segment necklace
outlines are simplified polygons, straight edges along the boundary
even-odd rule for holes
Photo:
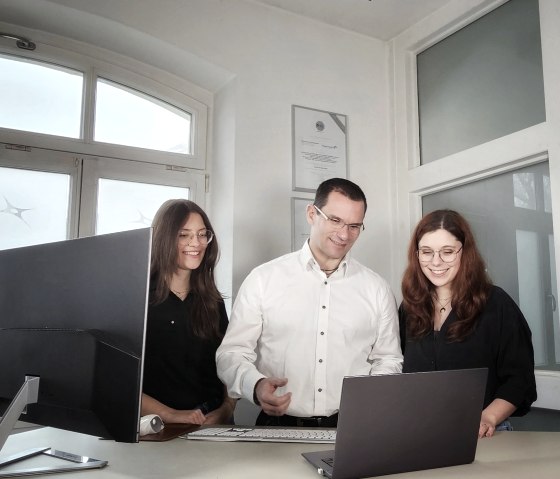
[[[330,273],[334,272],[338,270],[338,266],[337,268],[331,269],[322,269],[320,270],[326,273]]]
[[[327,273],[327,274],[331,274],[335,272],[339,269],[340,263],[340,261],[335,268],[330,269],[326,269],[320,268],[321,271]]]
[[[178,291],[171,289],[172,292],[178,296],[182,296],[187,294],[189,291],[188,289],[183,291]]]
[[[447,311],[447,307],[450,303],[452,298],[451,297],[444,299],[440,300],[439,297],[435,297],[437,302],[441,307],[439,311],[440,315],[442,315]],[[443,300],[443,304],[442,302]]]

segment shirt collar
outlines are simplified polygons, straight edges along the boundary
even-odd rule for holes
[[[316,261],[311,251],[309,244],[309,240],[306,240],[300,252],[300,261],[302,265],[306,270],[310,270],[314,269],[320,272],[320,267]],[[348,268],[348,264],[350,260],[350,253],[349,251],[341,261],[339,265],[338,272],[341,272],[343,276],[346,276]]]

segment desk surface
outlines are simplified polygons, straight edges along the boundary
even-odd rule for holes
[[[225,479],[280,478],[318,478],[316,470],[301,457],[302,452],[333,448],[327,445],[303,444],[206,442],[177,439],[165,442],[141,442],[137,444],[128,444],[102,440],[89,436],[48,428],[43,428],[11,435],[1,452],[2,457],[30,448],[43,446],[109,461],[109,465],[102,469],[74,473],[70,472],[54,476],[69,479],[86,479],[90,477],[105,479],[144,478],[148,479],[199,478]],[[492,438],[479,441],[475,462],[468,465],[384,476],[392,479],[411,478],[471,478],[482,479],[489,478],[526,479],[532,477],[542,479],[557,479],[560,475],[560,432],[499,432]],[[26,461],[25,466],[53,465],[54,459],[43,456]]]

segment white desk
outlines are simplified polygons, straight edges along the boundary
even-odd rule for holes
[[[110,464],[102,469],[60,474],[52,477],[71,479],[114,479],[137,478],[141,479],[206,478],[210,479],[295,478],[318,478],[317,472],[300,456],[301,452],[333,448],[327,445],[262,443],[217,443],[176,439],[166,442],[141,442],[137,444],[128,444],[102,440],[89,436],[48,428],[11,435],[2,451],[1,456],[12,454],[28,448],[46,446],[81,455],[108,460]],[[557,479],[560,475],[560,432],[500,432],[492,438],[479,441],[475,462],[468,465],[386,476],[391,479],[418,478],[534,479]],[[26,466],[52,465],[55,460],[45,456],[28,460]]]

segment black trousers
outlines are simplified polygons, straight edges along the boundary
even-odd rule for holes
[[[332,428],[337,426],[338,414],[330,416],[302,417],[297,417],[288,415],[276,416],[271,416],[261,411],[256,421],[256,426],[273,426],[296,427],[311,427]]]

